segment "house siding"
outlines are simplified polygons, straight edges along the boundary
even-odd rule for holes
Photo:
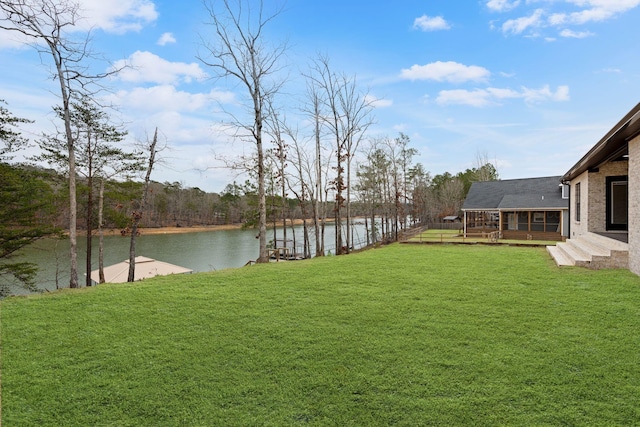
[[[588,232],[588,227],[587,227],[589,215],[588,208],[589,179],[588,172],[585,172],[571,181],[571,196],[570,200],[571,206],[569,210],[570,214],[570,228],[571,238],[579,236]],[[577,183],[580,183],[580,207],[581,205],[580,221],[576,221],[575,202],[575,189]]]
[[[587,173],[589,182],[589,189],[588,193],[589,197],[588,216],[588,231],[593,232],[606,232],[606,211],[607,207],[606,200],[606,187],[607,189],[606,178],[609,176],[619,176],[628,174],[628,161],[618,161],[616,162],[610,162],[605,164],[600,167],[598,172]]]
[[[629,220],[629,233],[628,237],[629,245],[629,269],[634,273],[640,275],[640,135],[628,142],[629,158],[629,166],[628,170],[629,180],[629,184],[628,188],[629,194]]]
[[[585,172],[576,178],[571,183],[572,189],[575,193],[575,185],[580,182],[581,190],[581,195],[580,199],[581,209],[581,217],[579,223],[575,218],[575,204],[574,193],[572,193],[571,208],[571,237],[576,237],[591,232],[606,232],[606,177],[613,176],[630,175],[629,170],[629,162],[625,161],[617,161],[608,163],[600,167],[598,172]],[[629,215],[631,220],[631,205]],[[636,143],[640,146],[640,140]],[[640,177],[640,170],[637,175]]]

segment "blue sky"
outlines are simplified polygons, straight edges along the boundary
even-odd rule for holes
[[[419,154],[414,159],[433,175],[446,172],[456,173],[473,166],[479,153],[496,162],[501,179],[562,175],[640,100],[640,59],[636,44],[640,30],[640,0],[424,0],[420,1],[290,0],[286,3],[266,0],[266,10],[284,9],[267,30],[268,42],[278,45],[284,41],[289,45],[285,60],[288,78],[279,102],[294,121],[305,92],[302,75],[319,52],[329,57],[333,70],[355,77],[361,87],[375,102],[375,122],[369,129],[370,138],[396,137],[400,131],[408,135]],[[141,0],[80,0],[85,18],[82,25],[93,28],[94,49],[112,63],[134,66],[107,82],[112,92],[104,96],[121,107],[117,116],[127,122],[131,141],[145,138],[157,125],[167,144],[163,163],[151,177],[158,181],[181,182],[186,186],[219,192],[236,177],[215,158],[245,153],[251,149],[220,131],[220,122],[230,119],[221,112],[221,106],[235,106],[245,98],[242,88],[232,82],[212,79],[212,71],[195,58],[204,53],[201,38],[213,37],[201,1]],[[56,103],[56,85],[48,76],[50,60],[20,45],[12,34],[0,33],[0,95],[14,114],[37,121],[25,129],[27,137],[52,128],[51,106]],[[109,69],[106,61],[91,64],[98,72]],[[309,132],[300,118],[300,133]]]

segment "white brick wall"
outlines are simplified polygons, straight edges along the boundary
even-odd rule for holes
[[[589,180],[589,196],[588,231],[595,232],[606,232],[606,178],[609,176],[620,176],[628,174],[628,161],[617,161],[608,163],[600,167],[598,172],[588,174]]]
[[[586,172],[571,181],[570,214],[570,234],[569,238],[574,238],[586,233],[588,230],[587,226],[588,218],[588,200],[587,196],[589,189],[588,173]],[[580,183],[580,202],[581,205],[580,212],[581,210],[580,221],[576,221],[576,198],[575,189],[577,183]]]
[[[588,232],[602,232],[606,231],[606,178],[609,176],[619,176],[628,174],[629,163],[625,161],[617,161],[608,163],[600,167],[598,172],[585,172],[571,182],[572,187],[571,204],[571,234],[570,238],[579,236]],[[579,182],[581,185],[581,219],[579,223],[575,219],[575,185]],[[637,144],[640,145],[640,139]]]
[[[629,217],[629,235],[629,269],[634,273],[640,275],[640,135],[629,142],[629,179],[628,183],[629,199],[628,211]]]

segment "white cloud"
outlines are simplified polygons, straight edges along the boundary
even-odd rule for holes
[[[503,33],[520,34],[528,30],[552,27],[575,25],[583,25],[593,22],[601,22],[615,17],[639,6],[640,0],[555,0],[551,1],[535,0],[528,0],[525,4],[543,3],[546,7],[535,9],[530,15],[508,20],[503,23],[501,27]],[[520,2],[511,3],[506,0],[491,0],[486,5],[491,9],[497,11],[506,11],[512,9]],[[562,37],[584,38],[592,35],[589,31],[576,32],[565,28]],[[556,11],[564,8],[579,9],[578,11]],[[553,7],[554,11],[549,10]]]
[[[523,97],[527,103],[535,103],[542,102],[548,100],[560,102],[569,100],[569,87],[564,85],[557,88],[556,92],[552,92],[549,87],[550,86],[546,85],[540,89],[530,89],[523,87],[522,93]]]
[[[542,9],[536,9],[530,16],[513,19],[506,21],[502,26],[503,32],[508,33],[519,34],[523,32],[529,28],[534,28],[539,27],[542,23],[542,19],[544,12]]]
[[[554,13],[549,16],[547,20],[548,24],[552,26],[561,26],[567,24],[567,15],[562,13]]]
[[[499,12],[503,12],[511,10],[515,8],[520,4],[520,0],[489,0],[486,5],[489,9],[495,11]]]
[[[402,69],[399,77],[411,80],[432,80],[441,82],[444,81],[455,83],[459,83],[469,81],[483,81],[487,79],[491,73],[483,67],[473,65],[469,66],[451,61],[444,62],[439,61],[424,65],[414,65],[407,69]]]
[[[33,39],[30,38],[16,31],[8,31],[0,30],[2,35],[0,38],[0,49],[26,49],[30,47],[29,43],[33,43]]]
[[[198,63],[170,62],[150,52],[144,51],[136,51],[126,60],[120,60],[115,62],[114,69],[125,67],[117,74],[117,78],[123,81],[137,83],[150,82],[160,84],[173,84],[183,81],[189,83],[192,79],[201,80],[207,78],[207,74],[202,69]]]
[[[148,24],[155,21],[158,17],[158,13],[155,8],[155,4],[149,0],[80,0],[81,15],[85,18],[84,21],[89,27],[83,29],[93,28],[99,28],[109,32],[121,34],[130,31],[138,31]]]
[[[76,20],[76,25],[72,27],[68,26],[64,29],[70,32],[86,31],[98,29],[112,33],[123,34],[129,31],[139,31],[146,25],[153,22],[158,18],[158,14],[152,1],[148,0],[78,0],[79,12],[80,19]],[[0,48],[16,48],[23,47],[28,43],[34,41],[16,33],[3,31],[0,40]],[[45,32],[50,31],[46,25],[42,28]]]
[[[170,43],[176,43],[176,40],[172,33],[168,32],[164,33],[163,33],[157,42],[158,45],[163,46]]]
[[[584,9],[578,12],[554,14],[551,23],[569,23],[581,25],[590,22],[597,22],[606,20],[628,11],[640,5],[640,0],[566,0],[567,2],[579,7],[584,7]]]
[[[212,90],[208,93],[191,93],[183,91],[178,91],[174,86],[168,85],[161,85],[148,88],[136,88],[130,91],[120,91],[109,97],[109,100],[117,105],[123,106],[127,109],[147,112],[160,111],[172,111],[195,112],[203,109],[214,102],[219,102],[224,104],[233,103],[235,100],[235,95],[230,92]]]
[[[369,105],[373,106],[375,108],[382,108],[389,107],[393,105],[393,101],[388,99],[381,99],[376,97],[372,95],[366,95],[365,100],[365,102]]]
[[[548,84],[539,89],[530,89],[523,86],[520,91],[510,89],[492,88],[469,90],[444,90],[439,92],[436,102],[441,105],[466,105],[476,107],[483,107],[491,105],[500,105],[500,101],[508,99],[523,99],[526,103],[531,104],[547,101],[554,101],[559,102],[569,100],[569,90],[568,86],[559,86],[555,92],[551,91]]]
[[[491,102],[490,95],[486,90],[478,89],[472,91],[459,89],[461,90],[445,90],[441,91],[436,99],[436,103],[443,105],[465,105],[477,107],[482,107],[490,104]]]
[[[435,17],[431,17],[424,15],[415,19],[413,26],[414,29],[418,29],[424,31],[429,31],[446,30],[450,28],[450,26],[445,19],[440,16]]]
[[[560,35],[561,37],[570,38],[576,38],[580,39],[589,37],[594,35],[594,34],[588,31],[584,31],[578,32],[571,30],[567,29],[560,31]]]

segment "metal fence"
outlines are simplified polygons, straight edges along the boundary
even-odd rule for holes
[[[449,230],[460,230],[464,227],[462,222],[452,222],[450,223],[427,223],[427,229]]]

